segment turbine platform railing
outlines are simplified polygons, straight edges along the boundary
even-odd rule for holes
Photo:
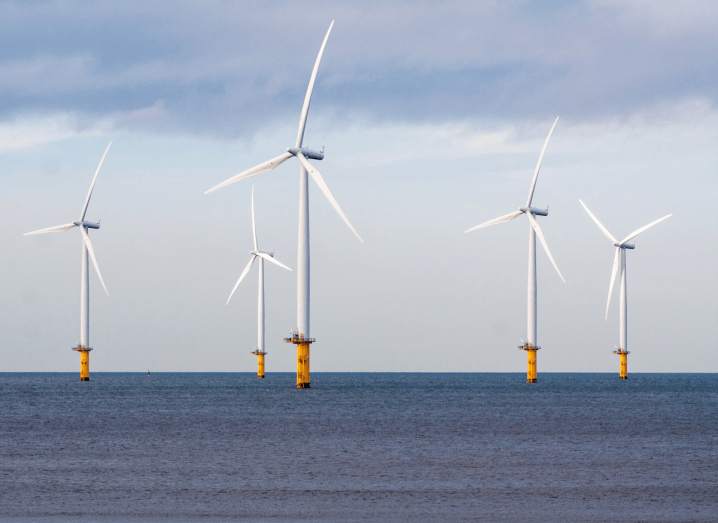
[[[316,338],[305,338],[302,334],[292,333],[292,336],[288,338],[284,338],[283,341],[285,343],[292,343],[296,344],[305,343],[312,343],[316,342]]]
[[[522,345],[517,347],[518,350],[539,350],[542,348],[539,346],[534,346],[528,342],[526,342]]]

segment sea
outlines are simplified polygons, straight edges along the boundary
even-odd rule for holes
[[[0,373],[0,521],[167,522],[183,521],[310,522],[718,522],[718,374],[630,374],[628,380],[619,380],[617,374],[539,373],[537,384],[526,384],[525,374],[485,373],[312,373],[310,389],[296,389],[294,373],[267,373],[265,380],[248,373],[91,373],[91,382],[80,382],[77,373]]]

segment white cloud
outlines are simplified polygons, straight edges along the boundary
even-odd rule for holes
[[[63,124],[59,123],[57,118],[44,118],[40,119],[24,119],[19,121],[6,123],[0,123],[0,153],[30,148],[52,142],[69,138],[79,134],[77,130]]]

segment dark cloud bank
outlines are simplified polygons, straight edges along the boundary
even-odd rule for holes
[[[231,138],[248,134],[279,122],[292,123],[296,120],[314,59],[330,20],[337,20],[319,74],[314,110],[342,121],[441,122],[482,118],[495,120],[545,118],[559,114],[577,121],[627,115],[663,104],[699,98],[713,102],[718,85],[714,56],[718,5],[698,2],[508,2],[368,2],[344,3],[318,2],[185,2],[171,1],[104,3],[66,2],[3,3],[0,7],[0,118],[7,120],[21,116],[65,112],[76,115],[79,121],[91,122],[111,118],[118,126],[160,133],[189,133]]]

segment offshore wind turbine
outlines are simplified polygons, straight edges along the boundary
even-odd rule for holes
[[[546,253],[561,279],[566,283],[551,254],[542,231],[535,216],[548,216],[548,208],[540,209],[531,206],[538,175],[547,146],[558,119],[557,117],[548,135],[540,155],[533,177],[525,206],[521,207],[516,211],[483,223],[465,231],[467,233],[474,230],[510,221],[522,214],[526,215],[529,221],[529,261],[528,272],[527,341],[517,348],[527,351],[528,370],[527,375],[527,383],[537,383],[536,351],[540,349],[537,343],[537,291],[536,268],[536,237],[537,235]]]
[[[91,258],[96,271],[105,292],[109,295],[100,272],[89,235],[89,229],[100,229],[100,223],[86,221],[85,217],[90,200],[100,169],[112,142],[110,142],[98,166],[85,201],[79,220],[66,224],[26,233],[24,236],[57,232],[63,232],[75,227],[79,227],[82,237],[81,276],[80,340],[79,344],[71,350],[80,352],[81,373],[80,381],[89,381],[89,351],[93,350],[89,345],[89,286],[88,253]]]
[[[605,321],[607,321],[607,317],[616,276],[620,265],[621,280],[620,289],[620,308],[619,321],[620,325],[619,329],[620,345],[613,353],[619,355],[620,359],[620,379],[627,379],[627,356],[630,352],[627,349],[627,292],[626,269],[626,249],[635,249],[635,244],[628,244],[629,241],[654,225],[673,215],[671,214],[663,217],[633,232],[619,242],[599,221],[591,212],[583,202],[579,199],[581,204],[592,219],[607,238],[612,242],[616,249],[610,283],[606,310]]]
[[[221,183],[205,192],[206,194],[236,182],[274,169],[290,158],[295,157],[300,161],[299,216],[297,278],[297,327],[284,342],[297,344],[297,388],[310,388],[309,345],[317,340],[310,337],[310,262],[308,174],[312,177],[321,191],[341,218],[363,244],[363,241],[351,224],[336,201],[319,171],[310,163],[308,159],[322,160],[324,156],[324,147],[320,152],[303,147],[303,140],[307,117],[318,68],[334,21],[332,21],[322,44],[313,69],[300,115],[297,138],[294,146],[287,148],[285,153],[241,173]]]
[[[250,252],[251,258],[231,292],[227,301],[227,305],[240,283],[249,272],[255,260],[259,258],[258,311],[258,341],[256,349],[252,354],[258,355],[258,378],[264,378],[264,357],[267,353],[265,351],[265,312],[264,289],[264,259],[290,271],[292,270],[273,258],[274,252],[264,252],[259,250],[255,224],[254,205],[253,197],[254,187],[252,187],[252,198],[251,202],[252,218],[252,224],[254,244],[254,250]]]

